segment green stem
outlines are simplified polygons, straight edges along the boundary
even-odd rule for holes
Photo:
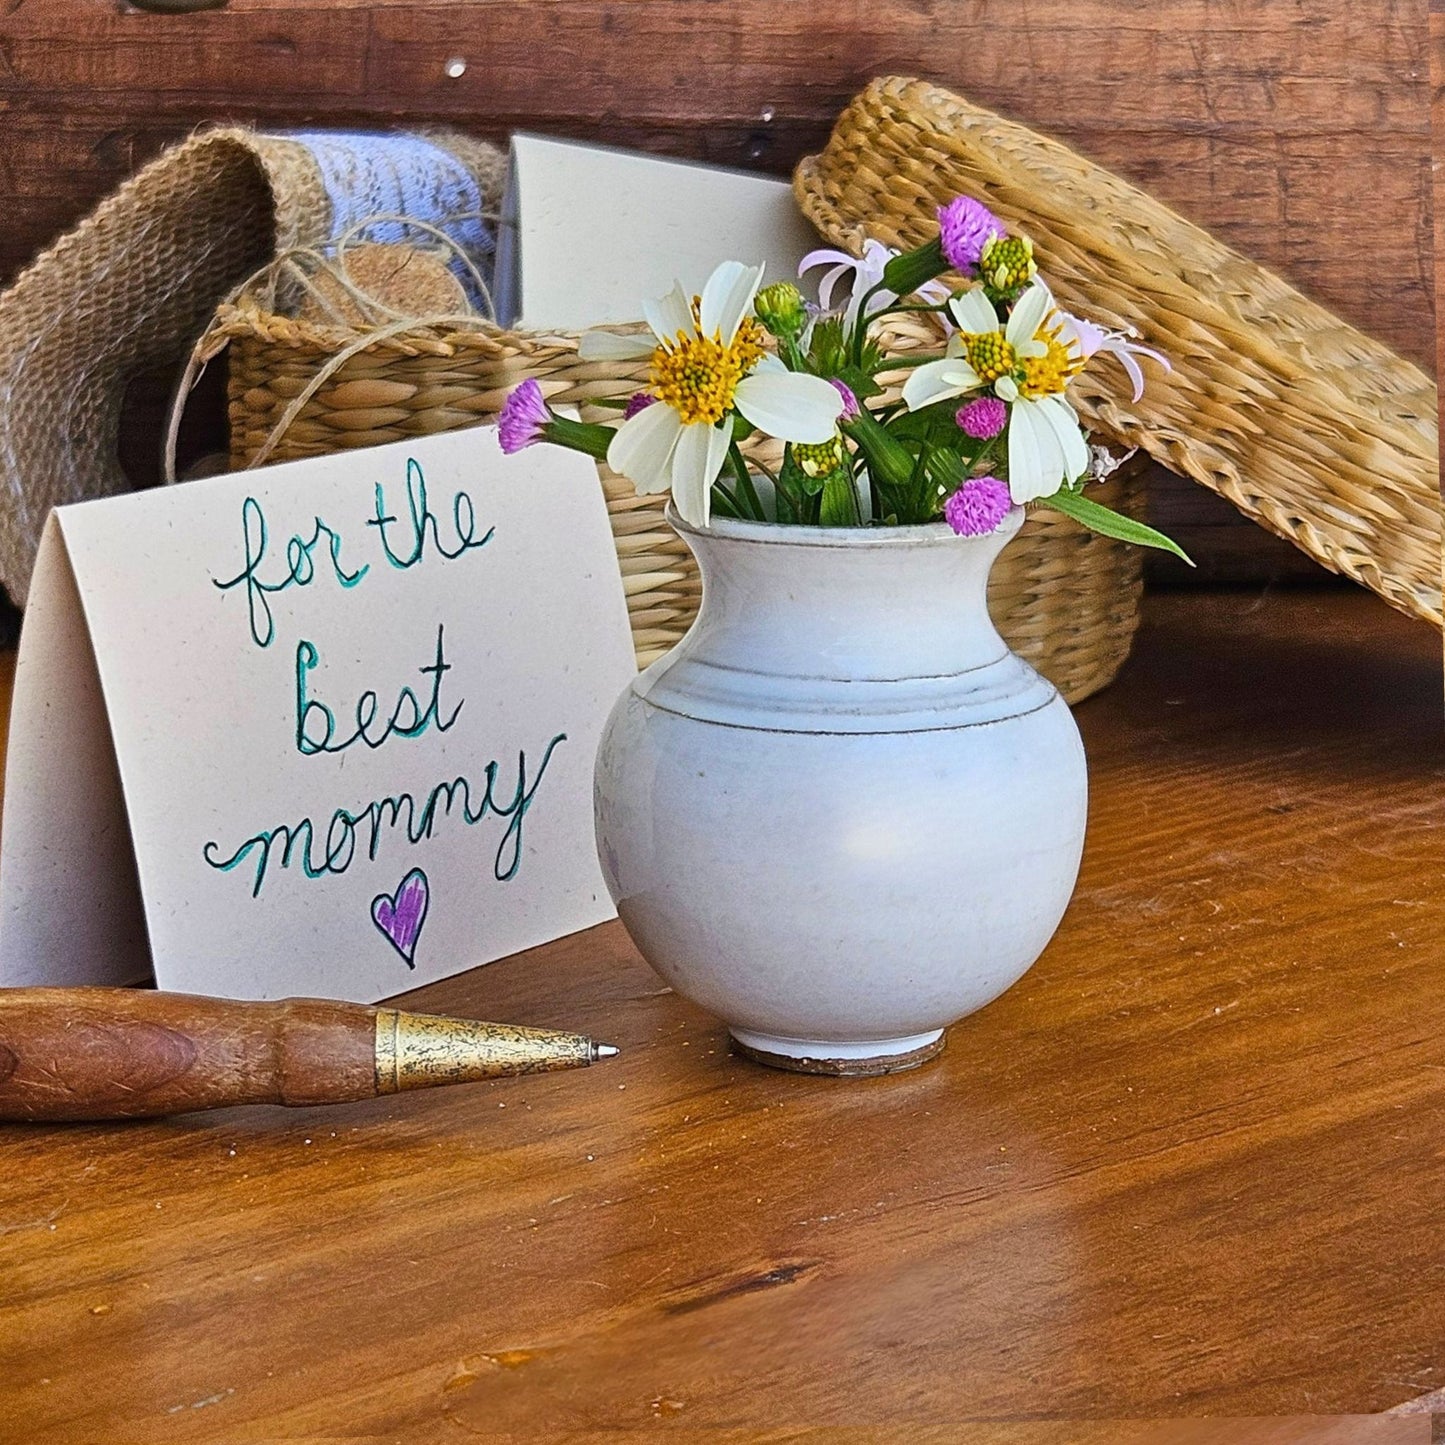
[[[871,375],[876,376],[928,364],[941,358],[937,355],[928,355],[918,357],[906,358],[886,357],[877,365],[871,369]]]
[[[868,313],[868,303],[876,294],[887,289],[881,280],[864,294],[860,301],[854,324],[853,336],[850,341],[850,353],[853,365],[861,367],[863,350],[868,329],[872,319]]]
[[[875,321],[880,317],[892,314],[914,312],[940,313],[947,309],[947,302],[933,304],[915,303],[902,303],[886,307],[873,313],[871,319]]]
[[[547,440],[573,450],[582,452],[600,460],[605,460],[608,449],[616,433],[614,428],[590,423],[584,423],[553,415],[543,426],[543,433]]]
[[[712,502],[713,510],[725,516],[740,519],[741,515],[736,499],[723,485],[720,480],[714,483],[712,491]]]
[[[729,460],[738,483],[738,496],[750,507],[753,520],[766,521],[767,517],[752,482],[747,465],[736,443],[732,442],[729,447]]]

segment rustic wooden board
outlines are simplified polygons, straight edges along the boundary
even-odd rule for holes
[[[1445,0],[1430,0],[1428,35],[1431,78],[1431,107],[1433,146],[1434,255],[1445,253]],[[1445,312],[1445,267],[1435,266],[1434,271],[1436,307],[1436,332],[1437,377],[1440,359],[1445,359],[1445,327],[1440,326],[1440,318]]]
[[[940,1061],[915,1073],[858,1082],[776,1075],[728,1054],[721,1025],[664,989],[615,923],[419,991],[410,1003],[434,1011],[582,1029],[622,1045],[622,1057],[592,1070],[298,1112],[241,1110],[116,1126],[0,1126],[0,1440],[34,1445],[101,1440],[564,1440],[672,1437],[884,1445],[1425,1445],[1428,1419],[1166,1424],[1168,1418],[1362,1414],[1426,1402],[1445,1382],[1440,1150],[1445,1131],[1445,1036],[1439,1026],[1445,776],[1438,637],[1360,593],[1151,597],[1135,661],[1112,689],[1078,708],[1091,766],[1091,825],[1079,889],[1054,943],[1014,990],[955,1028]]]
[[[1434,358],[1426,0],[1379,0],[1352,6],[1321,0],[1266,7],[1243,0],[1170,0],[1142,9],[1093,0],[909,0],[709,3],[705,0],[550,0],[521,6],[502,0],[385,0],[336,4],[243,0],[194,16],[162,16],[83,0],[12,5],[0,21],[0,107],[6,136],[0,171],[8,222],[0,241],[0,277],[7,276],[161,146],[207,120],[229,119],[272,127],[447,122],[499,137],[519,126],[781,173],[821,142],[834,115],[867,78],[883,72],[918,72],[1061,137],[1149,189],[1423,365]],[[1156,515],[1200,555],[1204,579],[1320,575],[1308,559],[1177,481],[1157,487]]]

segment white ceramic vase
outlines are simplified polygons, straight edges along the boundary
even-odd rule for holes
[[[718,519],[706,530],[669,518],[698,558],[704,582],[701,615],[682,642],[638,676],[614,708],[598,750],[595,803],[599,859],[622,920],[646,960],[677,992],[723,1018],[741,1050],[769,1064],[811,1072],[867,1075],[913,1066],[940,1050],[945,1026],[993,1000],[1029,969],[1056,930],[1076,882],[1086,822],[1086,765],[1076,725],[1057,691],[1004,645],[986,612],[989,568],[1023,521],[1016,508],[992,536],[964,540],[943,524],[880,529],[809,528]]]

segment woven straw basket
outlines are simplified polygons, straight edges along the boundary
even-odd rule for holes
[[[799,163],[793,184],[804,213],[829,240],[857,254],[868,237],[906,248],[936,235],[935,207],[961,192],[982,198],[1006,224],[1033,237],[1041,269],[1063,305],[1114,327],[1132,323],[1174,363],[1171,376],[1153,375],[1142,401],[1133,404],[1119,368],[1095,364],[1070,389],[1085,420],[1212,489],[1331,569],[1364,584],[1405,613],[1441,623],[1441,528],[1436,387],[1424,373],[1135,188],[1061,145],[923,81],[891,78],[875,81],[842,114],[824,151]]]
[[[646,381],[646,364],[582,362],[574,335],[532,335],[483,326],[452,330],[421,328],[371,341],[315,387],[315,377],[357,338],[353,332],[281,316],[246,297],[220,310],[208,350],[228,345],[232,466],[316,456],[494,421],[509,390],[526,377],[534,377],[552,404],[576,406],[585,421],[615,421],[618,412],[595,404],[599,399],[627,397]],[[1035,512],[995,566],[990,588],[990,610],[1008,643],[1053,682],[1068,701],[1078,701],[1109,683],[1125,660],[1137,622],[1142,570],[1135,550],[1096,536],[1053,512]],[[631,483],[598,466],[621,567],[638,661],[643,667],[673,646],[692,623],[700,597],[700,580],[690,552],[663,519],[664,496],[635,496]],[[1139,467],[1130,463],[1095,492],[1102,502],[1136,514],[1141,506]],[[901,328],[891,340],[903,351],[927,338]],[[314,391],[298,410],[292,404],[312,387]],[[755,455],[776,464],[765,445]],[[278,434],[288,408],[296,413]]]

